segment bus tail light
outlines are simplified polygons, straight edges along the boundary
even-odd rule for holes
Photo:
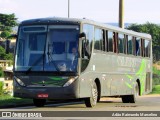
[[[14,76],[14,78],[20,85],[24,87],[25,85],[20,79]]]
[[[69,79],[63,86],[64,87],[66,87],[73,83],[78,77],[78,76],[70,78]]]

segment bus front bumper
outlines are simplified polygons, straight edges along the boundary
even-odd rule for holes
[[[15,80],[14,83],[14,97],[26,98],[37,99],[50,99],[54,100],[63,99],[61,100],[66,99],[74,99],[79,98],[78,91],[78,86],[77,81],[73,82],[70,86],[64,87],[48,87],[44,86],[36,87],[23,87],[19,85]]]

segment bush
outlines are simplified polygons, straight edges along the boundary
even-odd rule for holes
[[[4,77],[4,73],[2,68],[0,66],[0,77]]]
[[[0,36],[4,39],[6,39],[10,34],[11,33],[7,31],[3,31]]]
[[[3,85],[4,85],[2,81],[0,81],[0,95],[4,94],[3,93]]]
[[[153,68],[153,87],[157,85],[160,85],[160,70],[159,70],[154,67]]]

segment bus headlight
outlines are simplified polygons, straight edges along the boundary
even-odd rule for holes
[[[74,77],[73,77],[68,80],[63,86],[64,87],[66,87],[73,83],[78,77],[78,76]]]
[[[19,84],[20,85],[24,87],[25,85],[20,79],[14,76],[14,78]]]

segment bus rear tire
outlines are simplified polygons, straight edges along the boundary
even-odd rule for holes
[[[124,95],[126,96],[122,96],[122,102],[125,103],[135,103],[136,99],[135,101],[135,96],[133,95]]]
[[[125,103],[135,103],[137,98],[139,95],[139,87],[137,82],[134,89],[134,94],[132,95],[128,95],[122,96],[122,102]]]
[[[45,104],[46,103],[46,99],[33,99],[33,102],[36,107],[43,107]]]
[[[85,103],[86,107],[92,107],[96,106],[98,97],[98,92],[96,83],[94,82],[91,88],[91,97],[83,99],[85,100]]]

